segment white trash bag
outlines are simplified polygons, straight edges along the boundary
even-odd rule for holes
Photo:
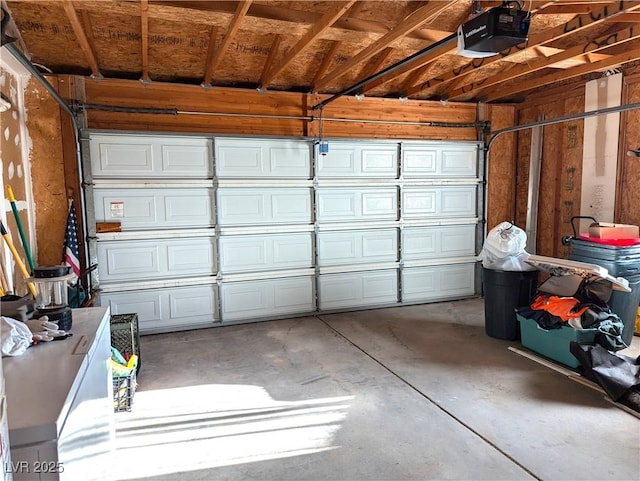
[[[525,231],[513,224],[505,221],[499,224],[489,231],[484,243],[478,259],[481,260],[484,268],[495,270],[510,271],[532,271],[537,269],[526,262],[529,256],[525,249],[527,238]]]

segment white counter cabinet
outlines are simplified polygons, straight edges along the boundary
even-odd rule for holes
[[[110,364],[110,310],[106,307],[73,309],[72,316],[72,338],[31,346],[23,356],[3,358],[9,433],[13,477],[14,481],[27,480],[111,480],[114,443],[113,397]]]

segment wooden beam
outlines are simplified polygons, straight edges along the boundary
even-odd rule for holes
[[[492,90],[486,91],[487,88],[518,78],[543,69],[565,60],[580,57],[587,53],[593,53],[609,47],[636,39],[640,37],[640,26],[633,26],[621,30],[615,33],[603,36],[585,43],[571,48],[551,56],[541,58],[519,65],[488,78],[476,84],[471,84],[467,87],[463,86],[447,93],[448,100],[454,100],[460,96],[472,94],[476,91],[481,90],[488,92],[492,92]]]
[[[320,20],[314,24],[310,30],[294,45],[287,55],[278,65],[274,66],[268,74],[262,79],[260,88],[267,88],[270,82],[283,70],[288,66],[293,59],[312,44],[316,39],[342,16],[344,15],[355,2],[355,0],[332,3],[330,7]]]
[[[77,39],[84,54],[85,58],[89,64],[92,72],[92,77],[97,78],[102,78],[94,52],[91,46],[80,21],[80,20],[71,0],[64,0],[63,7],[73,29]]]
[[[483,101],[489,102],[510,97],[515,94],[558,82],[581,76],[596,71],[604,71],[618,66],[625,63],[640,60],[640,43],[634,42],[625,52],[591,64],[586,64],[570,69],[565,70],[548,75],[519,82],[511,86],[501,86],[482,96]]]
[[[149,41],[148,20],[148,0],[141,0],[140,6],[141,14],[141,45],[142,67],[142,74],[141,79],[144,83],[148,83],[150,81],[149,72],[149,68],[148,45]]]
[[[322,61],[317,70],[311,84],[311,92],[315,92],[315,85],[318,80],[326,73],[342,42],[333,41],[328,51],[324,56]]]
[[[323,14],[310,10],[299,10],[266,4],[253,3],[246,15],[255,18],[288,22],[296,24],[305,24],[312,25],[320,20]],[[350,16],[338,19],[331,28],[357,32],[383,34],[387,33],[390,29],[386,23],[369,19],[355,18],[356,13],[365,5],[365,1],[357,1],[354,6],[357,10],[350,10]],[[175,7],[186,9],[193,9],[202,12],[234,13],[236,2],[219,0],[206,2],[189,0],[149,0],[152,5]],[[418,39],[436,41],[448,35],[452,32],[443,32],[439,30],[427,28],[410,32],[407,36]]]
[[[412,31],[422,24],[432,19],[450,7],[450,2],[430,2],[430,3],[415,11],[403,22],[397,25],[395,28],[348,60],[338,68],[328,74],[319,80],[316,86],[316,90],[321,90],[327,86],[334,80],[346,74],[356,65],[372,57],[388,46],[394,41]]]
[[[422,77],[422,76],[426,74],[428,70],[432,67],[432,61],[412,71],[407,77],[401,89],[401,94],[404,96],[409,88],[418,83]]]
[[[393,52],[395,50],[391,47],[387,47],[374,61],[364,67],[360,73],[358,77],[366,78],[372,75],[380,69],[381,69],[384,64]]]
[[[264,66],[262,75],[261,77],[259,91],[263,92],[265,89],[262,88],[262,86],[266,85],[265,79],[266,79],[269,71],[277,55],[279,47],[283,39],[282,35],[276,34],[270,48],[269,53]]]
[[[227,49],[239,28],[241,22],[245,16],[251,4],[252,0],[244,0],[239,2],[233,18],[224,37],[222,44],[213,53],[209,59],[209,53],[207,63],[205,70],[205,78],[203,83],[205,86],[210,84],[215,70],[222,60]]]
[[[218,27],[214,26],[211,29],[209,36],[209,41],[207,50],[206,61],[204,72],[208,72],[210,66],[213,62],[213,58],[216,51],[217,38],[218,32]],[[202,84],[203,86],[207,85],[204,78]]]
[[[608,21],[620,23],[621,22],[632,23],[636,23],[640,22],[640,12],[630,12],[618,16],[613,19],[609,20]]]
[[[612,5],[606,5],[596,12],[577,16],[565,24],[556,27],[530,36],[526,45],[536,45],[545,44],[576,33],[587,28],[630,11],[640,9],[640,2],[636,1],[622,0]],[[420,93],[424,96],[428,96],[433,93],[438,85],[455,79],[459,80],[464,76],[471,74],[481,68],[489,66],[495,62],[507,59],[511,56],[521,52],[523,48],[519,46],[515,46],[496,56],[475,60],[457,69],[437,74],[438,78],[432,78],[421,84],[415,85],[406,92],[409,97]]]

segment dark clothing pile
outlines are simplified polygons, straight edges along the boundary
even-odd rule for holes
[[[601,346],[584,346],[574,341],[570,341],[570,351],[580,363],[580,372],[586,378],[600,385],[611,399],[636,411],[640,412],[640,356],[636,359],[617,353],[611,352]]]
[[[573,296],[558,296],[548,293],[539,291],[529,306],[520,307],[517,311],[523,317],[535,320],[541,328],[547,330],[558,329],[564,326],[568,326],[578,329],[594,329],[598,331],[595,337],[595,342],[606,349],[615,351],[629,347],[622,339],[624,324],[618,315],[612,312],[607,304],[599,296],[600,292],[587,283],[583,283]]]

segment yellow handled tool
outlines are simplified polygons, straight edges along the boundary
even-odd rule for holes
[[[12,190],[11,185],[6,186],[7,195],[9,199],[12,209],[18,230],[29,266],[33,273],[35,266],[28,243],[23,227],[17,208],[15,197]]]
[[[18,253],[3,223],[0,220],[0,232],[2,236],[7,244],[13,256],[15,261],[22,273],[25,279],[29,279],[30,276],[24,264],[20,258]],[[37,295],[35,284],[27,281],[27,286],[29,290],[34,297],[34,299]]]

